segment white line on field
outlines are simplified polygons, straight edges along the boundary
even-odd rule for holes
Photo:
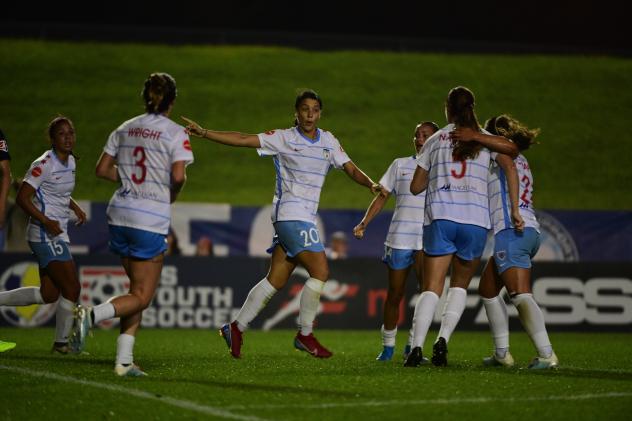
[[[482,397],[443,399],[403,400],[375,401],[308,404],[289,404],[247,405],[233,405],[225,407],[228,409],[260,409],[293,408],[320,409],[344,407],[373,407],[403,405],[447,405],[467,403],[513,402],[536,401],[559,401],[570,400],[568,401],[581,400],[632,397],[632,392],[610,392],[608,393],[597,393],[572,395],[536,396],[520,398]]]
[[[209,406],[199,404],[191,401],[183,400],[159,394],[131,388],[124,387],[112,384],[103,383],[67,376],[52,373],[11,366],[0,365],[0,370],[4,370],[35,377],[39,377],[69,383],[73,383],[98,388],[129,395],[140,398],[161,402],[165,404],[193,411],[207,415],[211,415],[224,418],[252,421],[263,421],[263,419],[253,416],[236,414],[225,410]]]

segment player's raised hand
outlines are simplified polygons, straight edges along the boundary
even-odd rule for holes
[[[358,239],[362,239],[364,235],[364,233],[366,229],[366,225],[362,222],[361,222],[353,228],[353,235]]]
[[[479,133],[471,128],[467,127],[458,127],[453,130],[450,134],[453,140],[463,142],[474,141],[476,136]]]
[[[202,137],[206,131],[206,130],[202,128],[199,124],[192,120],[183,116],[180,117],[187,123],[185,130],[187,134]]]

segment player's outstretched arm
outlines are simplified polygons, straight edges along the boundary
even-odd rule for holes
[[[373,194],[379,194],[386,197],[389,193],[378,183],[376,183],[369,177],[351,161],[347,161],[349,162],[344,163],[343,168],[344,172],[355,182],[370,189]]]
[[[362,239],[364,235],[365,231],[369,224],[372,220],[383,208],[390,194],[389,192],[385,195],[380,194],[374,197],[367,210],[363,218],[359,224],[354,227],[353,232],[354,236],[358,239]]]
[[[508,155],[512,158],[516,158],[518,156],[519,152],[518,146],[506,138],[502,136],[487,134],[477,131],[467,127],[460,127],[451,132],[452,139],[465,142],[470,141],[476,141],[482,144],[489,149],[495,152]]]
[[[496,156],[496,161],[506,174],[511,207],[511,214],[512,222],[516,230],[520,232],[524,230],[524,221],[521,216],[519,210],[518,198],[519,194],[519,186],[518,173],[514,161],[508,155],[500,154]]]
[[[421,167],[417,165],[415,172],[411,181],[410,191],[413,195],[417,195],[422,192],[426,190],[428,185],[428,171]]]
[[[95,169],[95,173],[98,178],[102,178],[113,182],[117,182],[119,181],[117,168],[115,158],[112,156],[104,152],[102,152]]]
[[[203,128],[197,123],[183,116],[180,117],[187,123],[186,132],[191,135],[211,140],[218,143],[231,146],[242,147],[260,148],[261,146],[259,138],[257,135],[231,131],[216,131]]]

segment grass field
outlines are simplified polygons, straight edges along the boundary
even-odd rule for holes
[[[108,201],[114,186],[94,177],[93,168],[109,133],[123,121],[143,111],[139,95],[144,79],[151,71],[167,71],[177,79],[179,91],[174,117],[184,114],[213,129],[256,132],[289,126],[293,120],[293,104],[296,88],[310,87],[320,92],[325,102],[321,127],[333,131],[354,161],[371,176],[378,180],[393,158],[413,153],[410,142],[415,124],[423,118],[444,124],[443,105],[448,90],[457,85],[469,86],[477,95],[477,112],[481,120],[505,111],[533,126],[542,127],[541,144],[528,153],[535,180],[536,207],[545,208],[586,209],[632,209],[632,197],[628,191],[632,178],[628,161],[632,153],[632,136],[625,116],[632,114],[632,60],[601,56],[509,55],[458,55],[353,51],[317,52],[275,47],[179,46],[45,42],[0,39],[0,125],[10,141],[14,175],[23,175],[31,161],[47,147],[44,135],[46,123],[59,112],[74,119],[78,135],[77,154],[81,156],[75,198]],[[229,203],[236,205],[265,205],[272,200],[274,169],[270,160],[256,158],[255,152],[195,141],[196,163],[189,169],[189,180],[180,200]],[[322,207],[363,208],[369,203],[369,193],[350,182],[340,171],[329,176],[321,200]]]
[[[112,372],[116,338],[115,331],[98,331],[88,344],[89,355],[75,356],[51,355],[49,349],[53,332],[49,329],[0,329],[0,338],[18,342],[18,348],[0,355],[0,418],[8,420],[43,419],[181,419],[217,418],[261,420],[454,419],[465,417],[469,420],[520,419],[628,420],[632,409],[632,336],[624,334],[550,334],[561,364],[556,371],[534,372],[524,369],[533,352],[525,334],[517,333],[512,336],[512,352],[520,367],[515,369],[484,368],[479,361],[490,351],[489,333],[456,333],[450,342],[449,367],[403,368],[400,360],[381,364],[373,360],[379,349],[379,333],[366,331],[320,331],[318,337],[336,353],[331,360],[318,360],[292,349],[293,331],[248,332],[245,338],[243,359],[232,360],[223,341],[215,332],[188,330],[145,330],[140,334],[135,351],[136,360],[151,376],[142,379],[116,378]],[[401,333],[397,343],[404,344],[405,338]]]

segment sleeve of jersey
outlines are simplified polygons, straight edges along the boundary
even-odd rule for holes
[[[382,177],[379,182],[382,186],[386,188],[389,192],[393,192],[395,188],[396,178],[397,174],[397,170],[396,161],[393,162]]]
[[[261,147],[257,148],[257,152],[261,157],[277,155],[281,149],[281,148],[284,143],[283,131],[279,130],[271,130],[264,133],[257,134],[259,139]]]
[[[113,157],[116,157],[118,153],[119,143],[119,138],[117,132],[118,131],[113,131],[110,135],[103,150],[104,152]]]
[[[36,191],[46,179],[48,177],[50,165],[46,165],[46,163],[42,161],[38,160],[33,163],[27,172],[25,176],[23,181],[29,183]]]
[[[9,154],[8,143],[3,132],[0,129],[0,161],[9,160],[11,159]]]
[[[433,147],[434,142],[433,144],[425,144],[420,154],[416,159],[416,161],[417,165],[427,171],[431,170],[430,169],[430,154]]]
[[[173,144],[172,155],[172,162],[185,161],[186,166],[193,163],[194,159],[190,140],[183,128],[178,134]]]
[[[334,137],[334,146],[333,150],[332,155],[333,166],[337,169],[342,169],[343,165],[351,160],[344,150],[339,141]]]

